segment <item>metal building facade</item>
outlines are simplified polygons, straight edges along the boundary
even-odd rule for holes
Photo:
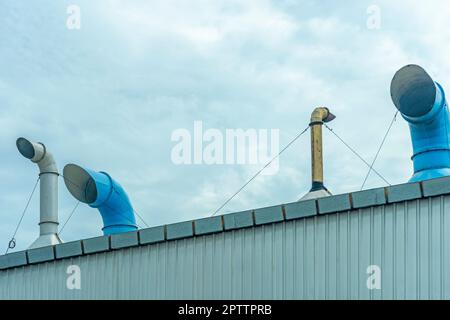
[[[203,235],[197,235],[145,245],[139,244],[118,249],[109,240],[110,248],[103,253],[83,254],[73,257],[36,263],[30,263],[31,255],[25,265],[16,267],[4,265],[0,275],[0,299],[41,299],[450,299],[450,180],[446,178],[424,183],[410,184],[357,193],[336,196],[314,202],[318,210],[317,214],[290,220],[284,205],[282,221],[263,223],[272,213],[253,211],[253,226]],[[81,272],[81,290],[69,290],[65,284],[68,278],[67,269],[69,265],[79,265]],[[367,289],[367,267],[377,265],[381,270],[381,289]],[[325,213],[329,204],[339,208],[344,200],[350,202],[351,209]],[[387,203],[358,208],[358,204],[370,198],[375,202]],[[411,187],[416,187],[420,195],[412,195]],[[166,226],[165,237],[169,237],[170,230]],[[380,194],[387,196],[380,200]]]

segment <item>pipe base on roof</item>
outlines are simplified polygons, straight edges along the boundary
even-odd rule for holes
[[[450,168],[440,168],[436,169],[432,169],[420,171],[416,172],[409,181],[410,182],[417,182],[432,179],[438,178],[446,176],[450,176]]]
[[[309,192],[301,198],[298,200],[301,201],[320,198],[327,197],[332,195],[328,190],[324,189],[320,189],[320,190],[311,191]]]
[[[32,243],[29,249],[34,249],[38,248],[43,247],[60,244],[64,242],[59,238],[60,237],[56,234],[45,234],[47,235],[42,235]]]

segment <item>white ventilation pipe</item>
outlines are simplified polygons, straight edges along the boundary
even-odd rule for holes
[[[58,235],[58,177],[59,175],[57,166],[51,153],[46,148],[44,144],[32,142],[24,138],[19,138],[16,142],[17,147],[22,156],[30,160],[38,165],[40,172],[40,220],[39,224],[40,228],[40,236],[29,248],[35,248],[58,244],[62,242]]]

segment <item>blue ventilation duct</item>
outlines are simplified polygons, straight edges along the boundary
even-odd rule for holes
[[[129,199],[123,188],[105,172],[98,172],[88,169],[86,169],[74,164],[69,164],[64,167],[63,173],[65,184],[69,191],[75,198],[81,202],[86,203],[91,207],[98,209],[102,217],[104,226],[102,230],[105,235],[127,232],[136,230],[137,228],[133,209]]]
[[[429,76],[424,69],[416,65],[408,65],[398,70],[391,82],[391,96],[395,105],[409,125],[413,149],[414,174],[409,182],[415,182],[450,175],[450,155],[449,132],[450,127],[448,106],[445,99],[445,95],[442,87]]]

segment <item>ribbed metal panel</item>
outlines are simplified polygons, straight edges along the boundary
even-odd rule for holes
[[[77,298],[90,299],[270,299],[450,299],[450,196],[441,196],[373,207],[335,214],[331,214],[196,237],[131,248],[11,269],[0,272],[0,298],[67,299]],[[71,263],[81,267],[81,290],[67,290],[66,285],[66,269]],[[380,265],[382,276],[381,290],[369,290],[366,285],[367,277],[366,270],[369,265]]]

